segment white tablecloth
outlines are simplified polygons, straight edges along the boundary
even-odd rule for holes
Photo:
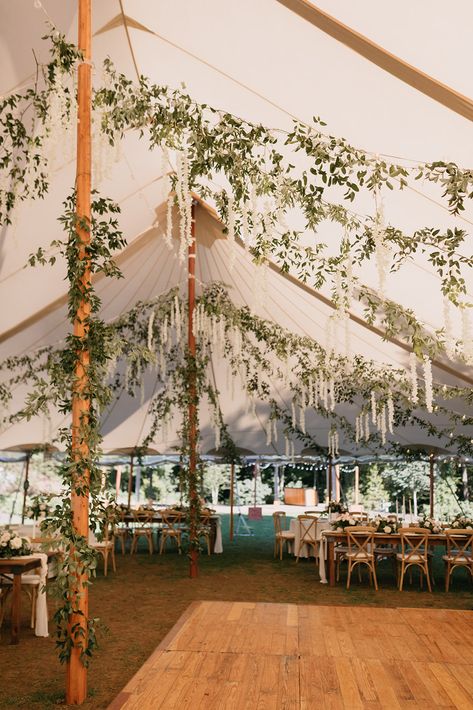
[[[327,520],[319,520],[317,526],[316,539],[320,541],[319,568],[319,574],[321,583],[327,583],[325,567],[325,561],[327,552],[325,539],[321,532],[331,529],[331,523]],[[297,518],[290,521],[290,531],[294,533],[295,537],[292,553],[297,556],[300,539],[300,522]],[[301,551],[300,557],[307,557],[313,554],[313,548],[305,544],[304,544]]]
[[[219,554],[223,553],[222,531],[221,524],[221,519],[219,516],[217,519],[216,531],[216,535],[214,547],[214,554]]]
[[[48,616],[46,590],[46,582],[48,574],[48,557],[45,553],[37,552],[33,554],[11,559],[22,559],[20,560],[39,558],[41,561],[41,566],[39,570],[39,579],[38,592],[36,606],[35,636],[48,637]],[[26,576],[31,577],[37,573],[37,568],[22,575],[22,581]]]

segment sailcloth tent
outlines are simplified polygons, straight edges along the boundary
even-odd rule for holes
[[[454,160],[464,166],[473,165],[469,105],[457,98],[471,93],[466,42],[458,41],[473,19],[473,10],[468,2],[457,3],[455,23],[442,2],[422,0],[409,8],[410,22],[406,25],[404,13],[368,0],[355,9],[337,0],[318,2],[318,9],[336,19],[331,31],[296,5],[310,7],[311,3],[242,0],[238,3],[157,2],[103,0],[93,6],[93,52],[96,81],[100,80],[101,62],[109,55],[119,70],[135,80],[141,74],[177,89],[183,82],[192,98],[281,131],[291,130],[294,118],[308,124],[314,115],[323,117],[331,134],[343,135],[353,144],[405,164],[439,159]],[[74,181],[74,131],[67,149],[56,155],[49,193],[45,199],[20,205],[10,226],[3,229],[0,247],[0,297],[5,305],[0,317],[0,358],[29,353],[43,346],[62,342],[67,332],[65,267],[60,258],[52,268],[25,268],[29,255],[39,247],[46,247],[61,233],[57,218]],[[103,304],[101,315],[108,323],[138,302],[149,300],[177,285],[185,296],[187,268],[164,243],[165,201],[162,155],[130,132],[112,158],[99,189],[121,205],[120,223],[128,242],[116,259],[125,278],[112,283],[98,277],[96,287]],[[197,291],[216,280],[225,284],[233,301],[299,335],[308,335],[325,346],[327,322],[335,309],[327,285],[318,290],[297,279],[297,273],[283,274],[272,260],[263,276],[240,241],[236,243],[233,269],[229,244],[212,204],[200,203],[196,211]],[[13,4],[0,0],[3,33],[0,46],[2,94],[33,82],[35,68],[31,47],[42,61],[48,49],[40,39],[48,18],[72,40],[77,22],[73,3],[43,0],[37,9],[27,0]],[[267,404],[256,404],[256,413],[249,412],[245,394],[227,383],[225,362],[214,352],[211,367],[223,418],[236,445],[263,454],[285,454],[282,424],[276,441],[266,444]],[[427,225],[444,229],[460,226],[468,231],[473,219],[470,208],[455,218],[450,215],[437,185],[418,183],[402,191],[382,192],[385,219],[409,233]],[[440,280],[425,256],[418,256],[386,280],[387,297],[414,312],[430,333],[444,327]],[[147,433],[148,406],[157,385],[150,372],[136,398],[122,393],[103,415],[104,451],[139,445]],[[362,306],[354,303],[350,319],[351,351],[379,364],[406,369],[410,348],[401,339],[383,337],[382,329],[367,323]],[[55,411],[50,416],[10,425],[0,433],[0,451],[32,441],[50,441],[67,422]],[[419,71],[405,81],[386,59],[385,66],[357,50],[353,32],[366,36]],[[433,364],[433,380],[448,387],[473,385],[471,366],[440,355]],[[404,445],[449,446],[448,432],[441,440],[428,435],[425,430],[410,424],[396,430],[393,438]],[[323,242],[329,255],[343,238],[339,225],[325,222],[303,236],[305,245]],[[306,426],[319,445],[326,446],[331,422],[312,411]],[[215,442],[209,414],[203,404],[200,411],[201,451],[209,451]],[[178,445],[178,420],[163,437],[149,444],[161,453],[172,453]],[[376,267],[365,261],[357,276],[374,290],[377,285]],[[373,195],[364,193],[353,202],[354,212],[374,214]],[[271,394],[282,408],[290,408],[290,394],[273,381]],[[466,403],[454,399],[448,404],[460,417],[469,414]],[[452,89],[443,93],[421,78],[425,74]],[[21,385],[13,394],[12,411],[28,393]],[[356,413],[354,405],[339,405],[340,414],[352,420]],[[452,314],[455,336],[461,333],[460,313]],[[465,273],[468,301],[473,291],[472,274]],[[471,255],[471,237],[459,247],[465,256]],[[356,453],[371,454],[368,441],[357,448]],[[432,418],[444,429],[449,423],[436,413]],[[341,433],[340,448],[355,451]],[[455,52],[438,50],[455,41]],[[339,31],[342,24],[353,30],[352,35]],[[434,20],[425,31],[425,14]],[[465,436],[473,436],[473,428],[463,427]],[[305,445],[295,442],[297,454]],[[455,25],[455,35],[444,34]]]

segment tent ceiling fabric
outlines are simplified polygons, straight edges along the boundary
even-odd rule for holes
[[[180,88],[182,81],[195,99],[276,128],[289,129],[294,116],[307,123],[318,114],[328,123],[328,130],[367,150],[417,160],[452,159],[463,165],[473,165],[471,122],[394,77],[307,22],[276,0],[241,0],[237,3],[134,0],[101,0],[93,4],[93,55],[98,81],[102,59],[110,55],[119,70],[135,79],[137,70],[158,83]],[[64,265],[59,262],[52,268],[23,269],[30,253],[61,235],[57,217],[74,181],[74,162],[66,160],[56,166],[47,200],[21,205],[12,224],[0,234],[0,299],[12,305],[0,314],[0,358],[60,341],[66,333]],[[135,134],[128,134],[101,192],[121,203],[121,223],[128,245],[118,259],[126,279],[120,283],[96,282],[106,320],[113,318],[137,302],[156,296],[177,284],[185,288],[185,274],[177,259],[170,257],[161,237],[164,214],[160,151],[151,151]],[[405,24],[405,13],[372,0],[352,4],[339,0],[321,0],[317,4],[324,11],[422,71],[465,95],[472,95],[468,42],[457,41],[454,52],[442,49],[464,36],[473,22],[473,5],[465,0],[457,2],[454,14],[438,0],[418,0],[414,7],[403,0],[411,22]],[[317,295],[271,269],[268,274],[268,289],[263,307],[255,304],[255,267],[239,245],[234,273],[228,271],[228,246],[219,225],[205,209],[197,209],[197,277],[203,283],[219,279],[229,285],[232,299],[296,332],[310,335],[325,345],[323,333],[330,310],[327,291]],[[28,0],[0,0],[0,16],[2,21],[0,94],[32,81],[35,69],[32,48],[43,61],[48,49],[42,42],[45,15]],[[385,218],[408,232],[427,225],[472,227],[472,209],[455,221],[439,203],[435,187],[418,184],[416,189],[385,195]],[[432,329],[443,328],[442,305],[438,281],[427,262],[420,259],[388,279],[387,296],[410,308]],[[260,453],[282,454],[284,444],[281,430],[276,447],[265,447],[266,406],[258,407],[256,420],[247,413],[243,397],[232,399],[226,388],[223,363],[213,362],[225,419],[238,445]],[[123,396],[104,416],[105,450],[138,446],[146,430],[147,403]],[[353,351],[379,362],[404,367],[408,361],[405,348],[384,340],[362,324],[362,308],[354,311],[359,320],[351,322]],[[51,422],[38,420],[17,425],[0,434],[0,449],[30,441],[46,441],[64,421],[53,413]],[[74,40],[76,29],[75,4],[56,0],[41,0],[46,11],[57,27]],[[434,369],[434,381],[461,385],[471,381],[472,371],[459,363],[447,363],[453,370]],[[395,432],[401,443],[437,444],[414,426]],[[307,242],[317,239],[331,246],[341,238],[334,226],[323,223],[317,234],[307,234]],[[315,417],[307,425],[322,446],[327,443],[328,421]],[[176,429],[167,440],[153,442],[153,449],[170,454],[178,443]],[[215,446],[210,422],[204,411],[202,452]],[[363,196],[354,204],[358,212],[374,214],[372,198]],[[361,276],[368,285],[376,284],[376,270],[367,264]],[[154,384],[151,375],[145,383],[145,396],[150,398]],[[14,399],[19,402],[26,392],[18,387]],[[288,393],[276,392],[277,399],[283,403]],[[468,290],[473,296],[473,280],[469,277]],[[471,255],[471,240],[463,249]],[[348,442],[340,441],[341,448],[350,449]]]

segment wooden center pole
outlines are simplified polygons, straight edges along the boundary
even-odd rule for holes
[[[189,390],[188,416],[189,422],[189,494],[190,530],[191,549],[190,554],[190,578],[198,577],[198,550],[196,546],[199,520],[199,503],[197,485],[197,398],[196,365],[196,340],[193,326],[195,307],[195,273],[196,251],[195,228],[195,202],[192,206],[192,224],[191,228],[192,240],[188,248],[188,322]]]
[[[90,304],[88,297],[91,281],[90,259],[87,252],[90,243],[91,197],[91,0],[78,0],[78,48],[82,52],[84,61],[78,65],[78,113],[76,179],[76,212],[78,221],[77,232],[80,243],[79,258],[82,268],[80,284],[81,296],[74,319],[73,332],[76,339],[85,343],[88,336],[88,322],[90,314]],[[82,704],[87,697],[87,670],[81,659],[81,652],[87,643],[88,589],[85,576],[79,575],[71,581],[70,591],[76,611],[69,620],[69,628],[74,636],[66,673],[66,704]],[[88,371],[90,359],[89,352],[85,344],[78,351],[72,395],[72,459],[78,461],[89,456],[89,441],[83,434],[88,428],[90,405]],[[90,471],[81,467],[73,482],[71,499],[73,527],[78,535],[88,538],[89,526],[89,495]]]
[[[234,535],[234,475],[235,465],[236,464],[232,463],[230,469],[230,541],[233,541]]]
[[[29,452],[26,456],[25,467],[25,476],[23,486],[23,497],[22,516],[21,521],[23,525],[26,514],[26,505],[27,495],[29,487],[29,467],[31,454],[30,456]]]
[[[355,504],[358,505],[359,501],[359,466],[355,464]]]
[[[131,503],[132,488],[133,482],[134,460],[134,456],[133,453],[130,457],[130,467],[128,483],[128,496],[127,507],[130,511]]]

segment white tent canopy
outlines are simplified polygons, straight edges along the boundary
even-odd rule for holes
[[[237,3],[175,1],[149,3],[142,0],[103,0],[94,4],[93,56],[99,82],[101,61],[109,55],[119,69],[132,78],[143,73],[156,82],[178,88],[183,81],[193,98],[268,126],[290,130],[293,116],[306,123],[319,114],[328,124],[328,131],[372,152],[399,157],[399,161],[447,159],[472,166],[471,122],[366,60],[275,0],[241,0]],[[61,340],[66,333],[64,264],[45,269],[23,269],[29,254],[59,236],[58,214],[75,178],[72,159],[58,160],[47,199],[20,206],[12,226],[3,230],[0,246],[0,297],[11,306],[0,315],[0,358],[21,353]],[[149,152],[146,142],[131,134],[124,139],[119,158],[100,191],[121,203],[121,225],[129,244],[117,259],[126,279],[116,283],[97,282],[105,320],[112,319],[140,300],[150,299],[178,284],[184,290],[186,271],[163,245],[163,192],[160,151]],[[319,2],[321,8],[430,75],[466,95],[472,94],[466,33],[473,19],[473,9],[467,1],[457,3],[455,16],[439,1],[421,0],[401,12],[370,0],[352,6],[339,0]],[[327,290],[321,295],[270,268],[262,306],[258,304],[252,284],[259,281],[247,252],[238,244],[235,270],[229,271],[228,245],[216,219],[201,206],[197,212],[197,279],[203,284],[218,280],[228,284],[232,300],[297,333],[312,336],[324,346],[327,319],[332,312]],[[4,31],[0,40],[1,94],[32,81],[34,63],[31,47],[43,60],[48,48],[41,43],[46,15],[28,0],[0,1],[0,15]],[[409,233],[423,226],[470,228],[471,210],[453,219],[441,202],[438,187],[418,183],[414,189],[383,195],[387,220]],[[418,259],[388,279],[387,292],[393,300],[412,309],[431,331],[444,326],[439,281],[426,260]],[[267,448],[264,428],[268,415],[267,406],[257,406],[257,417],[247,414],[243,395],[232,396],[226,386],[224,364],[213,358],[213,373],[224,418],[237,445],[265,454],[284,454],[283,436]],[[139,445],[147,431],[147,407],[154,385],[151,374],[145,385],[145,402],[123,395],[103,418],[104,450]],[[400,343],[385,340],[364,323],[361,309],[352,314],[352,350],[379,363],[406,367],[408,352]],[[48,441],[63,422],[53,412],[51,423],[39,420],[15,425],[0,434],[0,450],[31,441]],[[56,26],[73,40],[76,29],[75,4],[54,0],[42,0],[42,6]],[[441,361],[434,368],[434,380],[449,385],[472,385],[473,374],[464,364]],[[402,443],[445,446],[449,441],[435,441],[416,426],[396,431],[395,438]],[[316,234],[306,234],[307,244],[317,240],[328,244],[328,253],[341,238],[340,227],[323,223]],[[329,422],[314,414],[306,426],[319,444],[326,446]],[[202,452],[215,445],[206,407],[201,408]],[[178,422],[166,440],[151,442],[160,453],[171,453],[177,445]],[[374,214],[371,195],[363,195],[353,205],[357,212]],[[360,278],[376,288],[376,269],[366,264]],[[273,389],[278,403],[288,405],[288,393]],[[460,402],[451,405],[461,414],[468,412]],[[27,393],[20,388],[14,393],[15,403]],[[352,420],[356,411],[346,407],[343,413]],[[462,246],[464,254],[471,254],[471,241]],[[347,450],[352,445],[342,440],[340,446]],[[467,289],[473,293],[471,274]],[[459,316],[454,324],[459,334]]]

